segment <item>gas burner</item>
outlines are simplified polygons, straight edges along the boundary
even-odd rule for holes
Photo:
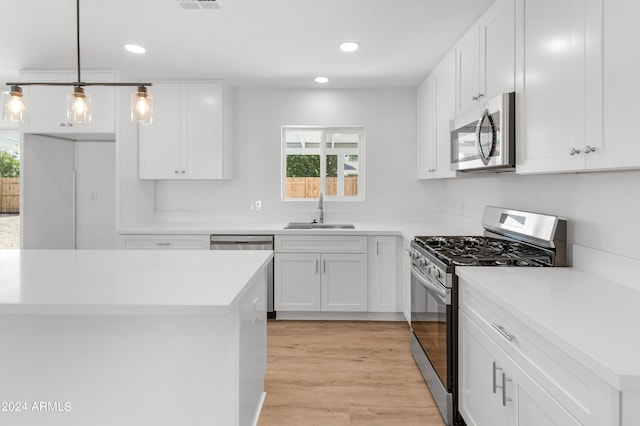
[[[466,266],[549,266],[553,264],[552,253],[541,248],[531,246],[515,241],[482,236],[437,236],[433,237],[415,237],[415,243],[447,265]]]

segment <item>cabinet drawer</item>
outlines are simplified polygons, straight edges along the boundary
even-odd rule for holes
[[[534,331],[524,323],[503,309],[497,304],[465,282],[460,280],[460,297],[459,302],[460,310],[466,314],[511,358],[567,410],[584,424],[593,424],[593,419],[613,419],[614,411],[615,392],[610,386],[583,366],[575,362],[571,357]]]
[[[210,247],[210,239],[209,235],[128,235],[120,239],[120,248],[129,249],[199,249],[208,250]]]
[[[296,235],[294,236],[275,236],[275,251],[285,253],[367,253],[367,236],[320,236]]]

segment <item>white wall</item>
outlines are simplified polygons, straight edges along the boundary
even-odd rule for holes
[[[576,174],[561,174],[522,176],[512,174],[487,174],[446,181],[445,188],[444,210],[449,213],[480,221],[485,204],[564,216],[568,219],[568,242],[624,256],[640,259],[640,246],[637,241],[640,236],[640,171],[619,171]]]
[[[189,211],[214,215],[223,211],[249,212],[251,200],[262,200],[263,214],[276,213],[297,214],[300,219],[310,219],[316,216],[317,201],[281,201],[281,125],[363,125],[365,129],[366,190],[364,202],[326,202],[327,220],[331,220],[341,213],[365,215],[370,218],[385,217],[400,220],[408,216],[424,215],[425,211],[439,211],[441,206],[442,182],[420,182],[415,179],[416,173],[415,142],[416,138],[416,100],[415,89],[369,89],[347,90],[301,89],[258,89],[244,88],[234,90],[234,172],[232,181],[157,181],[156,186],[156,207],[161,217],[174,220],[190,216]]]

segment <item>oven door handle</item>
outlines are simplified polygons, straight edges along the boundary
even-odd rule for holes
[[[430,281],[422,276],[419,272],[412,268],[412,274],[421,284],[434,292],[443,299],[446,299],[447,293],[446,288],[435,284]]]

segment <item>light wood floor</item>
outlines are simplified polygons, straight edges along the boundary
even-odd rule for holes
[[[440,426],[444,424],[410,352],[408,324],[399,322],[310,321],[268,321],[268,367],[265,379],[266,398],[259,421],[258,426],[315,425],[405,425]]]

